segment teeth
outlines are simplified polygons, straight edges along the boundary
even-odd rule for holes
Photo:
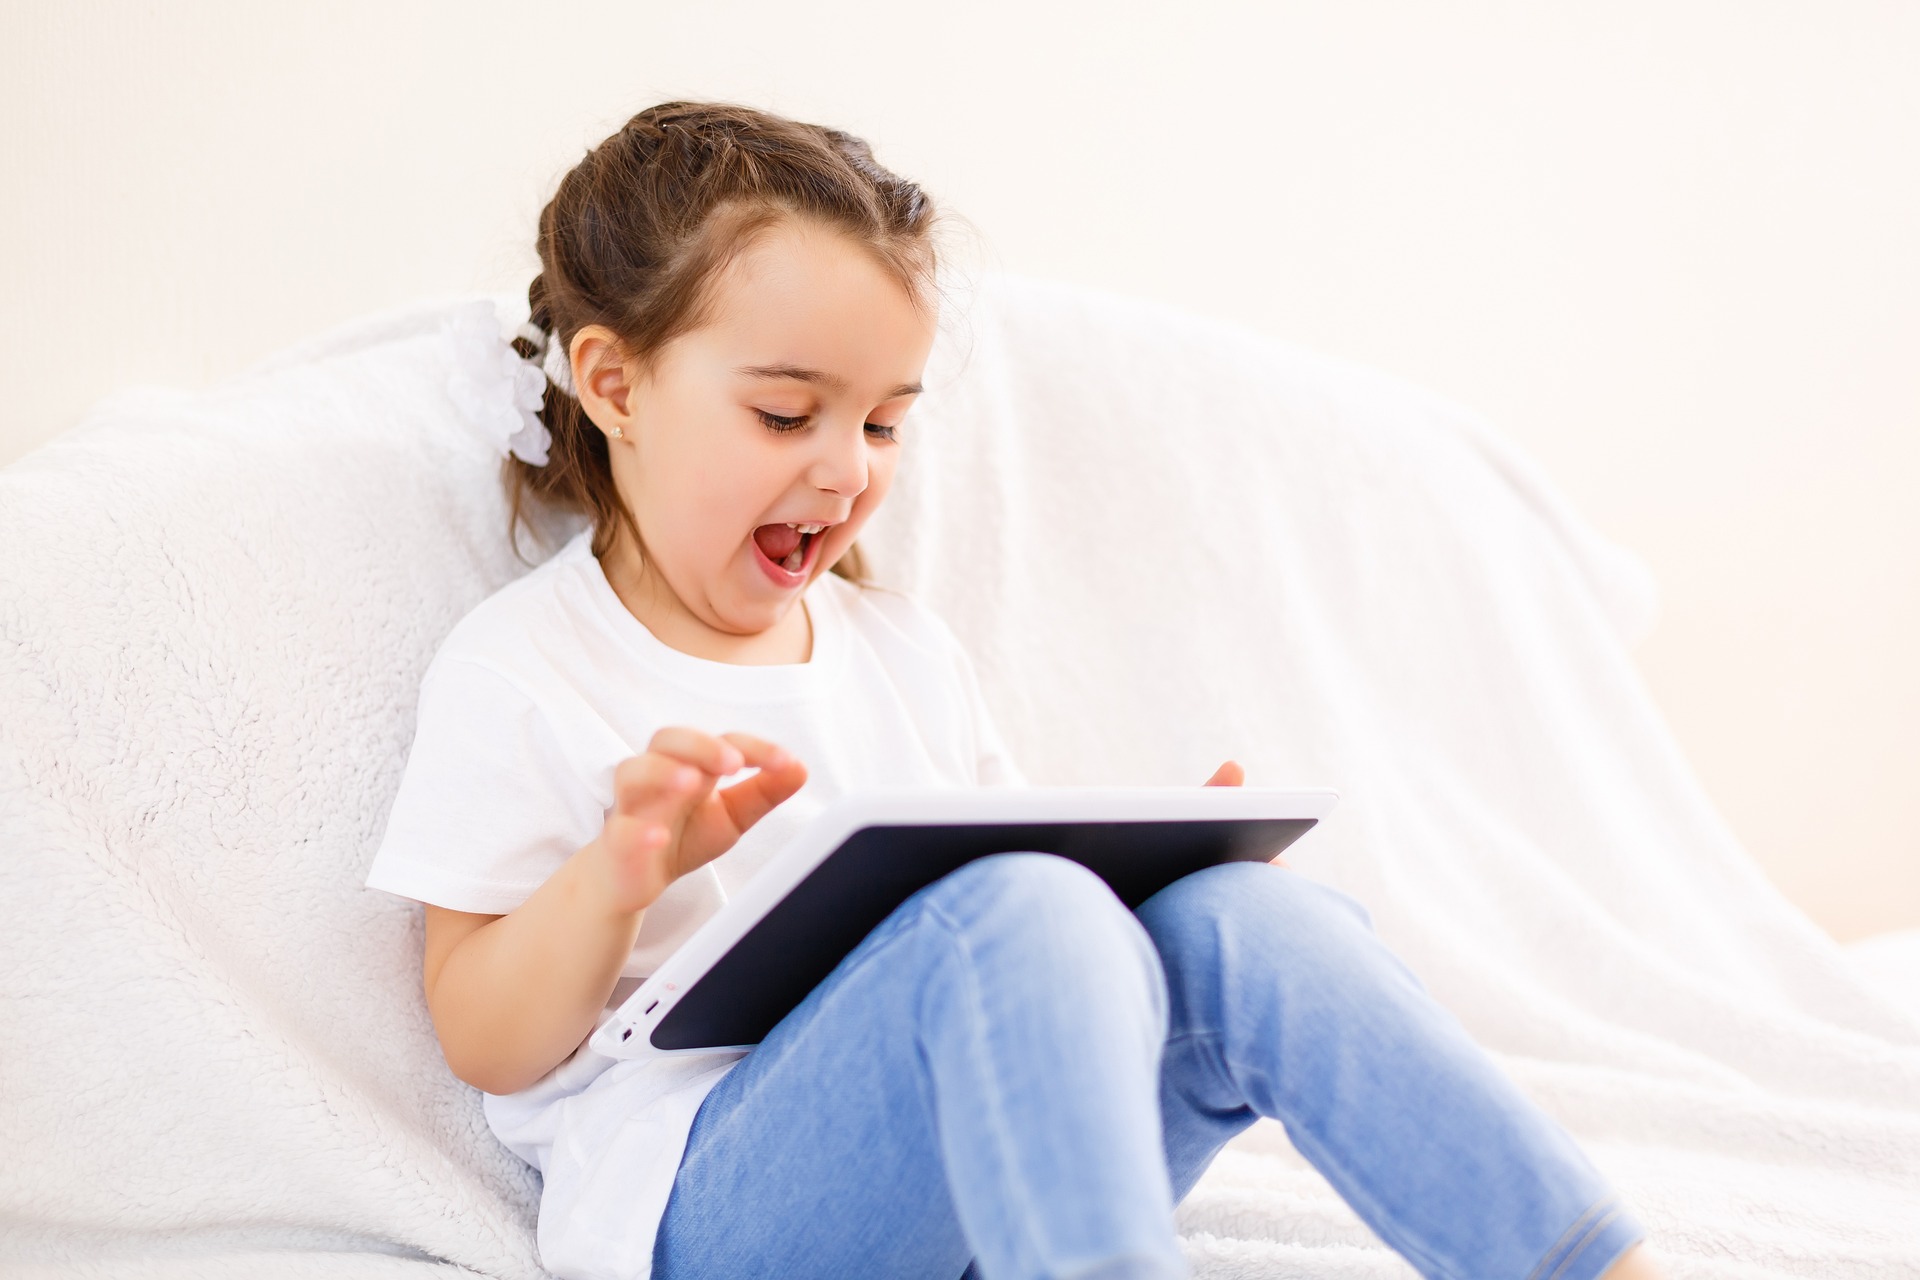
[[[806,534],[816,534],[828,527],[824,524],[799,524],[788,522],[789,527]]]
[[[782,567],[791,572],[798,572],[804,563],[804,548],[796,548],[791,554],[782,561]]]

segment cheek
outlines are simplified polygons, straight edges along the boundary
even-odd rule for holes
[[[705,488],[692,477],[682,484],[661,487],[650,515],[662,546],[671,546],[677,559],[704,562],[728,560],[740,550],[740,544],[751,535],[752,517],[735,507],[734,496],[721,489]]]
[[[728,546],[751,533],[757,511],[764,509],[766,502],[757,500],[750,478],[756,474],[752,459],[735,453],[725,455],[705,450],[676,459],[677,467],[669,473],[675,478],[658,486],[666,503],[673,508],[682,527],[695,532],[701,542],[711,544],[717,541]]]
[[[897,445],[871,457],[869,464],[868,487],[860,496],[859,502],[866,507],[878,506],[890,491],[899,459],[899,448]]]
[[[877,470],[870,470],[868,485],[855,500],[850,510],[847,525],[835,530],[836,536],[832,544],[836,550],[843,550],[857,540],[883,503],[890,489],[891,475],[883,475]]]

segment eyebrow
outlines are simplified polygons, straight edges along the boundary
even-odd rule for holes
[[[824,385],[843,392],[848,388],[847,380],[826,371],[784,363],[740,367],[735,370],[736,374],[759,379],[789,379]],[[900,384],[887,393],[885,399],[921,394],[923,386],[918,382]]]

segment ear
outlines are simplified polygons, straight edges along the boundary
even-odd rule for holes
[[[576,332],[569,346],[569,360],[578,399],[590,420],[609,434],[618,426],[628,439],[635,435],[636,387],[639,381],[634,364],[623,356],[616,334],[602,325],[586,325]]]

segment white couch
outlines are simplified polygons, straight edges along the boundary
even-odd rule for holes
[[[1256,784],[1332,784],[1344,799],[1289,860],[1368,903],[1381,935],[1618,1183],[1685,1277],[1920,1275],[1920,1016],[1775,892],[1704,798],[1634,669],[1627,646],[1655,620],[1654,586],[1639,562],[1589,529],[1528,462],[1470,411],[1388,377],[1219,323],[1076,288],[993,274],[937,344],[896,490],[863,539],[883,579],[920,593],[970,643],[1008,741],[1036,783],[1198,783],[1231,756]],[[475,1094],[445,1070],[419,992],[420,909],[360,886],[406,754],[419,672],[453,620],[526,567],[510,553],[495,453],[446,397],[448,298],[342,326],[201,394],[143,388],[107,399],[80,425],[0,472],[0,1272],[28,1275],[534,1278],[537,1176],[491,1140]],[[1179,1215],[1201,1277],[1410,1276],[1265,1120],[1224,1151]]]

